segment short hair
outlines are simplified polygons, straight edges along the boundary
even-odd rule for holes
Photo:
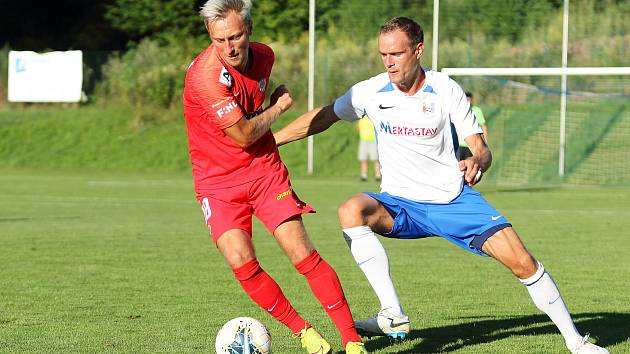
[[[465,93],[466,97],[471,98],[473,97],[473,95],[470,91],[466,91]]]
[[[418,23],[411,19],[406,17],[395,17],[385,23],[380,27],[379,34],[389,33],[394,31],[399,30],[405,33],[411,42],[411,45],[414,46],[420,43],[424,43],[424,36],[422,27]]]
[[[207,29],[209,24],[209,23],[224,19],[230,11],[234,11],[240,15],[243,20],[248,26],[252,25],[251,13],[252,0],[208,0],[201,8],[199,12],[200,16],[204,19],[204,23]]]

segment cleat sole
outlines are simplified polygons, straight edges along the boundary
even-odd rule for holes
[[[389,337],[396,339],[404,339],[406,337],[407,333],[403,332],[398,332],[400,333],[391,333],[385,334]]]
[[[401,333],[394,333],[386,334],[386,335],[390,340],[390,342],[400,342],[406,339],[407,333],[403,332],[399,332]]]
[[[358,329],[357,330],[357,334],[363,337],[368,337],[366,338],[371,339],[373,337],[383,337],[383,336],[387,337],[391,340],[389,341],[395,342],[402,341],[406,339],[407,333],[403,332],[393,333],[378,333],[368,332]]]

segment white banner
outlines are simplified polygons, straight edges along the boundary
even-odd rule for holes
[[[82,51],[52,52],[41,54],[29,51],[9,51],[8,90],[8,101],[13,102],[77,102],[81,101],[82,83]]]

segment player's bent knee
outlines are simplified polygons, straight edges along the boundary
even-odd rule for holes
[[[536,273],[537,269],[537,262],[529,253],[525,253],[518,256],[510,265],[510,269],[515,276],[521,279],[529,278]]]
[[[363,215],[364,207],[362,203],[356,198],[352,197],[340,205],[338,209],[338,215],[340,223],[342,228],[346,228],[361,225],[363,224]]]
[[[254,255],[248,252],[241,252],[236,250],[234,251],[223,252],[225,253],[223,255],[226,261],[232,269],[238,268],[251,261],[251,260],[256,259]]]

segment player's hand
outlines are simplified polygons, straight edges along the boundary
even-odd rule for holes
[[[459,166],[460,170],[464,173],[464,178],[467,184],[472,186],[476,184],[481,180],[482,176],[482,172],[481,167],[478,162],[474,157],[469,158],[459,162]]]
[[[284,112],[290,108],[292,104],[292,98],[288,90],[285,85],[280,85],[275,89],[270,98],[270,105],[279,107],[281,110],[281,112]]]

